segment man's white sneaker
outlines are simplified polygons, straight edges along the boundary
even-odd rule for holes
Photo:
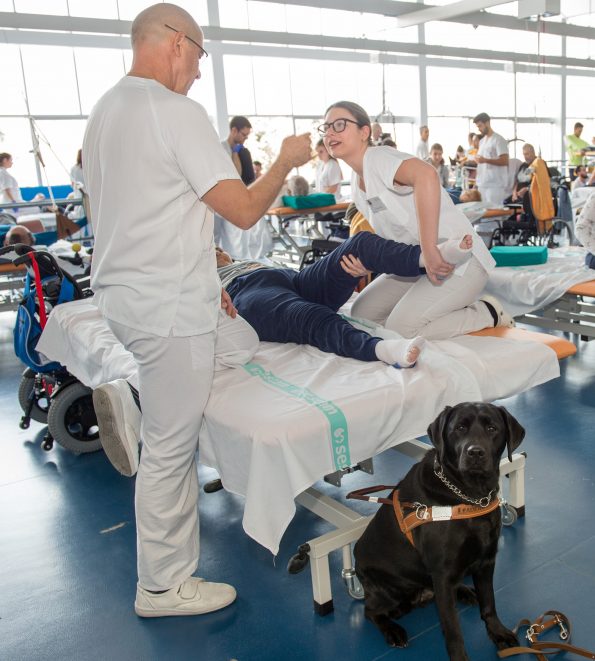
[[[93,391],[93,404],[97,419],[102,446],[108,458],[116,470],[126,476],[132,476],[137,472],[139,463],[139,450],[141,413],[134,400],[129,384],[123,379],[119,379],[100,386]]]
[[[135,603],[135,613],[141,617],[154,617],[196,615],[215,611],[230,605],[237,597],[236,591],[230,584],[206,582],[201,578],[191,576],[178,587],[159,594],[152,593],[138,585]]]
[[[516,326],[515,322],[513,318],[504,308],[500,300],[493,296],[489,295],[484,295],[480,300],[485,303],[492,316],[495,312],[498,321],[494,323],[494,327],[506,327],[511,328]]]

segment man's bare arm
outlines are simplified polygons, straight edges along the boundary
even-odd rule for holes
[[[203,201],[216,212],[231,223],[243,229],[247,229],[254,225],[267,211],[281,189],[288,173],[294,168],[304,164],[312,158],[310,134],[303,134],[299,136],[290,136],[283,141],[279,156],[266,173],[260,177],[248,188],[239,180],[222,180],[202,197]]]

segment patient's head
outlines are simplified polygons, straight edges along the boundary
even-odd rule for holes
[[[459,199],[461,203],[470,202],[481,201],[481,195],[478,189],[471,189],[462,192]]]
[[[289,179],[288,184],[288,191],[290,196],[305,196],[309,194],[310,189],[309,185],[307,181],[304,177],[299,175],[295,175]]]
[[[217,268],[221,268],[229,265],[233,263],[233,260],[230,255],[221,248],[217,246],[215,249],[216,253]]]
[[[23,226],[16,225],[11,227],[4,239],[4,246],[19,244],[23,244],[31,246],[35,243],[35,238],[29,229]]]

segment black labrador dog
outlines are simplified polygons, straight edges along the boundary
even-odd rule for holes
[[[496,613],[493,583],[496,553],[501,526],[501,514],[498,506],[499,464],[502,453],[507,449],[509,459],[524,437],[524,428],[502,407],[481,403],[465,403],[452,407],[447,407],[428,428],[428,434],[434,446],[419,463],[413,466],[397,487],[401,519],[410,512],[409,520],[418,525],[410,532],[411,542],[397,521],[397,505],[383,504],[355,546],[355,569],[365,591],[365,615],[380,629],[389,645],[399,647],[407,646],[407,633],[395,620],[414,608],[435,600],[449,656],[452,661],[468,661],[456,606],[457,601],[479,605],[488,634],[499,650],[518,644],[515,635],[502,624]],[[448,519],[449,507],[462,506],[454,512],[492,510],[472,518]],[[461,584],[466,575],[471,575],[475,590]],[[435,519],[425,524],[424,516]]]

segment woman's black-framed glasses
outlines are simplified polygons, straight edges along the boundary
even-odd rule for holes
[[[164,27],[176,32],[181,32],[184,34],[185,38],[198,47],[200,52],[199,59],[204,56],[206,58],[208,57],[208,53],[198,42],[187,35],[181,31],[167,24],[164,24]]]
[[[317,129],[319,133],[324,136],[329,131],[327,130],[331,129],[336,133],[340,133],[344,131],[348,123],[352,123],[360,126],[359,122],[346,118],[339,118],[331,122],[320,125]]]

